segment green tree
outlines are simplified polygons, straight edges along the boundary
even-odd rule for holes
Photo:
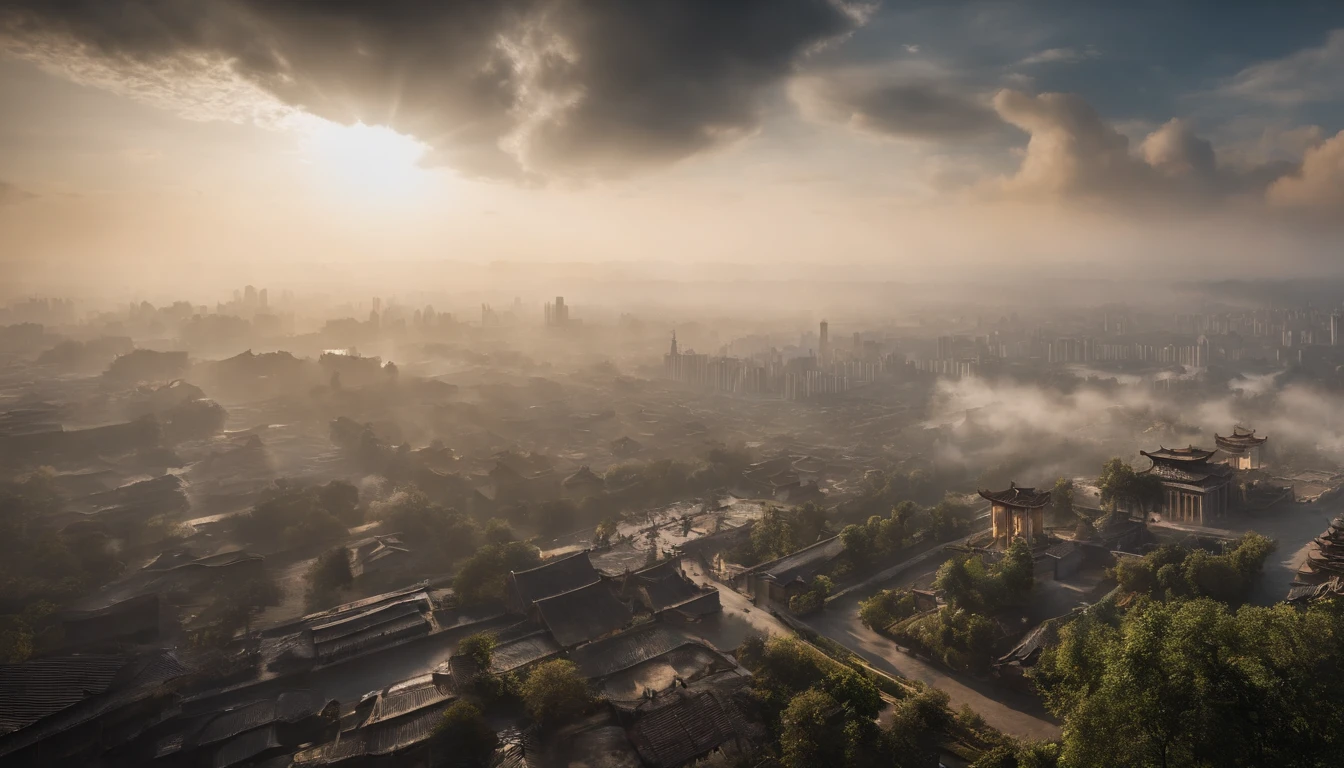
[[[454,589],[461,601],[466,604],[503,600],[507,576],[512,571],[528,570],[540,564],[540,556],[537,548],[525,542],[512,541],[502,544],[491,544],[483,547],[463,563],[453,582]]]
[[[487,766],[499,743],[496,734],[486,721],[480,709],[470,702],[460,699],[448,705],[435,728],[431,750],[451,758],[452,765]]]
[[[1019,596],[1030,590],[1034,582],[1034,559],[1030,547],[1026,541],[1019,538],[1012,542],[997,568],[997,574],[1006,592],[1010,595]]]
[[[400,533],[406,541],[414,542],[417,546],[427,547],[449,559],[464,557],[476,551],[480,536],[477,526],[472,520],[456,511],[431,502],[423,492],[416,490],[402,490],[394,494],[386,501],[376,505],[375,512],[384,522],[386,528]]]
[[[1162,504],[1164,493],[1160,477],[1146,473],[1138,473],[1128,464],[1116,456],[1106,462],[1097,481],[1102,506],[1115,512],[1124,511],[1148,511]]]
[[[841,540],[844,546],[844,551],[858,567],[862,567],[868,563],[873,553],[873,542],[868,527],[852,524],[843,528],[840,534]]]
[[[480,671],[487,671],[492,663],[493,653],[498,643],[496,636],[490,632],[474,634],[465,638],[458,644],[457,653],[471,658]]]
[[[954,718],[948,707],[948,695],[938,689],[928,688],[898,703],[893,711],[888,731],[892,752],[897,757],[899,768],[936,768],[939,764],[939,746],[946,737]]]
[[[895,623],[914,614],[917,610],[914,595],[906,590],[884,590],[860,602],[859,607],[859,617],[864,624],[875,630],[881,631]]]
[[[1283,604],[1268,608],[1246,606],[1234,613],[1222,604],[1204,599],[1162,601],[1142,600],[1125,614],[1117,627],[1087,616],[1061,628],[1059,644],[1046,650],[1033,673],[1050,709],[1064,720],[1062,764],[1133,766],[1318,766],[1336,763],[1342,743],[1337,724],[1344,715],[1344,618],[1336,605],[1316,604],[1302,611]]]
[[[314,590],[322,592],[331,592],[352,586],[354,578],[351,570],[348,552],[344,547],[336,547],[324,553],[317,558],[309,574],[310,585]]]
[[[483,540],[486,545],[503,545],[515,541],[516,537],[508,523],[505,521],[497,518],[491,520],[486,526],[483,532]]]
[[[791,553],[800,548],[797,544],[796,530],[790,516],[783,510],[773,506],[767,508],[759,519],[754,523],[751,534],[751,540],[757,562],[763,562],[773,560]]]
[[[553,660],[541,664],[532,671],[522,688],[522,695],[528,714],[544,724],[550,725],[574,718],[584,713],[592,700],[587,684],[574,663],[567,660]]]
[[[978,558],[953,557],[940,566],[935,576],[934,588],[943,592],[944,598],[949,605],[975,611],[984,610],[984,600],[980,590],[980,584],[983,580],[983,565]]]
[[[318,495],[319,504],[330,514],[347,526],[355,526],[363,523],[363,516],[359,508],[359,491],[353,484],[339,480],[332,480],[320,488]]]
[[[596,528],[594,533],[593,542],[594,546],[601,548],[610,546],[612,542],[612,538],[617,534],[617,523],[613,520],[608,518],[600,522]]]
[[[1096,483],[1099,490],[1100,502],[1103,508],[1114,510],[1124,508],[1130,503],[1134,493],[1135,472],[1131,466],[1117,456],[1105,462]]]
[[[877,717],[883,705],[880,691],[873,682],[851,669],[843,668],[834,670],[825,677],[820,687],[836,701],[858,717],[871,720]]]
[[[781,750],[781,764],[789,768],[830,768],[844,764],[846,739],[843,730],[843,722],[839,715],[839,705],[830,695],[818,690],[808,690],[793,697],[781,718],[780,746]]]
[[[1057,768],[1060,764],[1060,748],[1057,743],[1045,742],[1009,742],[995,747],[984,753],[969,768]]]

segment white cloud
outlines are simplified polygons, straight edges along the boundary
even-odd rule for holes
[[[1278,179],[1268,188],[1268,198],[1271,203],[1280,206],[1322,211],[1344,211],[1344,130],[1332,138],[1306,151],[1299,169],[1296,173]]]
[[[1034,96],[1020,91],[1004,89],[995,96],[994,105],[1000,118],[1030,134],[1026,154],[1016,174],[1003,181],[1004,191],[1014,194],[1035,195],[1055,195],[1075,193],[1108,195],[1133,188],[1143,168],[1142,164],[1130,155],[1128,139],[1106,123],[1096,111],[1080,97],[1072,94],[1048,93]]]
[[[1198,136],[1187,119],[1173,119],[1143,135],[1139,127],[1131,126],[1137,136],[1144,135],[1133,151],[1128,137],[1077,95],[1054,93],[1034,95],[1008,89],[998,92],[993,103],[1001,119],[1027,132],[1030,137],[1016,173],[980,186],[992,194],[1020,198],[1050,198],[1068,202],[1099,202],[1186,212],[1232,198],[1248,196],[1259,201],[1265,189],[1289,167],[1282,163],[1252,164],[1234,167],[1221,163],[1210,141]]]
[[[1099,56],[1099,52],[1092,45],[1082,49],[1067,47],[1045,49],[1026,57],[1020,61],[1019,65],[1028,66],[1055,63],[1074,63]]]
[[[1291,106],[1307,103],[1332,101],[1344,95],[1344,28],[1331,32],[1323,45],[1302,50],[1283,58],[1262,62],[1246,68],[1233,77],[1223,90],[1229,94],[1264,102]]]

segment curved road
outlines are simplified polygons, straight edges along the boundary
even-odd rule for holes
[[[892,675],[923,682],[946,692],[954,709],[967,704],[983,717],[988,724],[1007,734],[1027,739],[1059,739],[1060,727],[1034,697],[1008,690],[991,683],[956,674],[904,652],[892,641],[868,628],[858,618],[858,603],[881,589],[907,585],[942,562],[934,559],[928,568],[914,568],[884,584],[874,584],[844,595],[828,604],[825,610],[801,620],[820,634],[842,645],[878,669]]]

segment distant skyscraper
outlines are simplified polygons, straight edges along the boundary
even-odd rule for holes
[[[823,365],[830,363],[831,352],[829,336],[829,326],[827,320],[821,320],[819,330],[819,353],[820,361]]]
[[[1330,323],[1330,344],[1333,346],[1340,346],[1341,324],[1344,320],[1344,316],[1339,313],[1331,314]]]
[[[552,326],[563,326],[567,324],[569,318],[567,306],[563,296],[557,296],[554,303],[547,303],[545,309],[545,316],[546,324]]]

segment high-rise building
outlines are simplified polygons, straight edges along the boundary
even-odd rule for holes
[[[827,321],[823,319],[820,323],[819,332],[819,356],[821,365],[825,365],[831,363],[831,351],[829,335],[829,326]]]
[[[1330,318],[1330,342],[1331,346],[1340,346],[1341,342],[1341,323],[1344,322],[1344,317],[1339,313],[1333,313]]]
[[[545,321],[548,326],[562,326],[567,324],[569,319],[568,309],[562,296],[557,296],[554,303],[547,303],[545,307]]]

